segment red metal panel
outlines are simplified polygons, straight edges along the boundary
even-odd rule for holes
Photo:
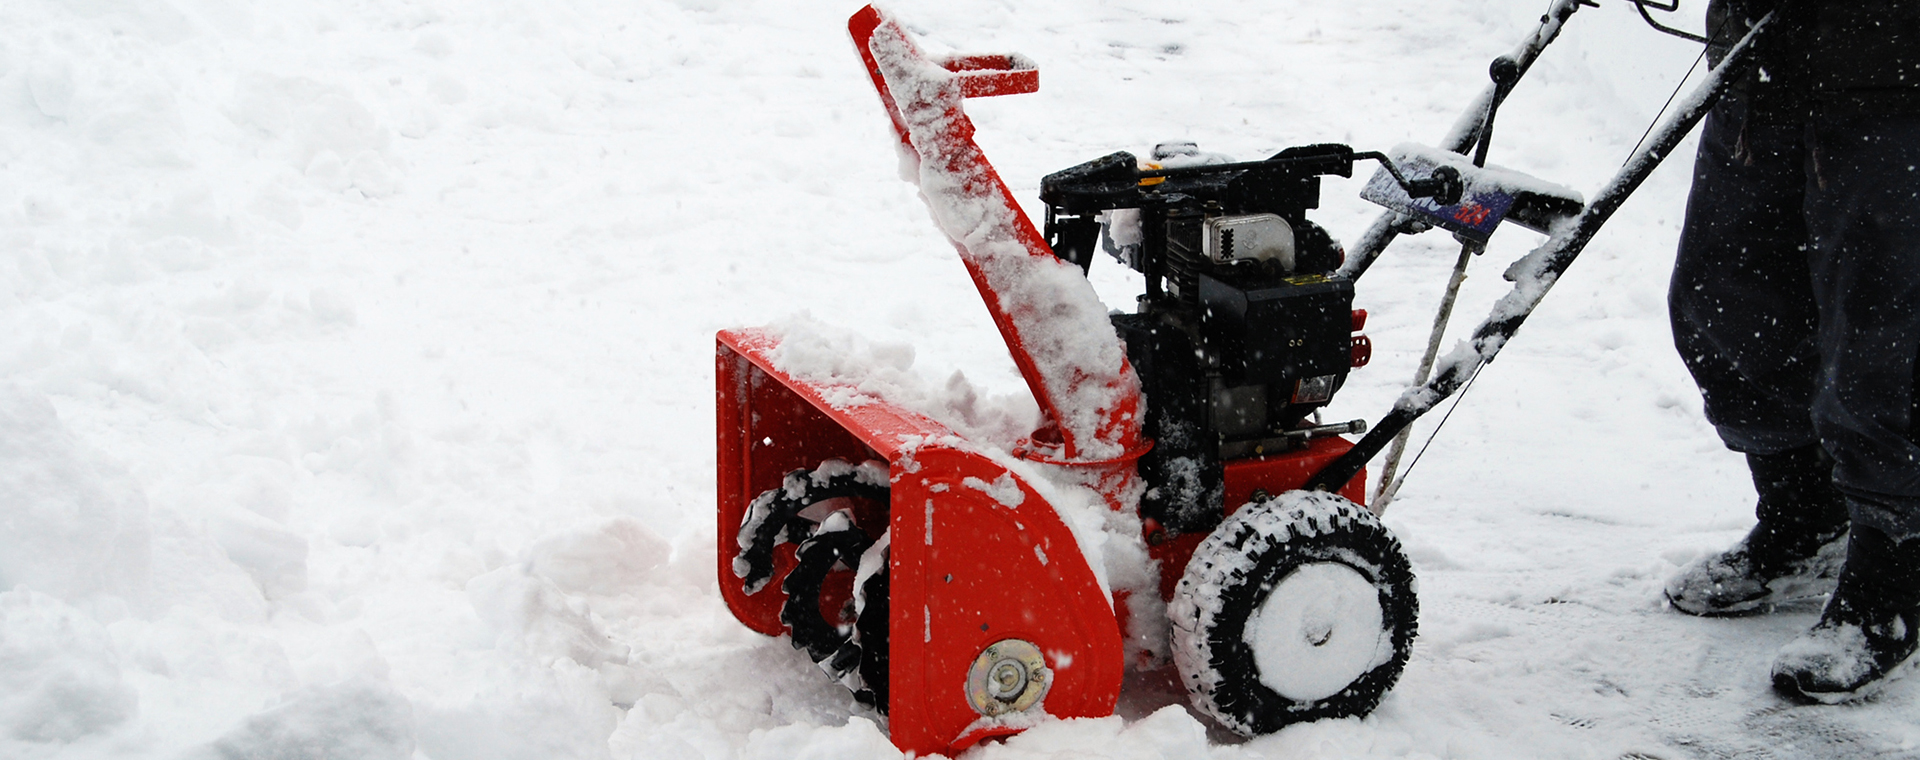
[[[991,644],[1011,637],[1033,643],[1043,652],[1055,679],[1041,706],[1048,715],[1063,718],[1111,715],[1120,688],[1124,663],[1119,626],[1073,536],[1049,503],[1017,476],[979,453],[933,444],[911,455],[912,470],[895,482],[893,497],[892,709],[889,718],[893,742],[904,751],[952,755],[984,737],[1018,732],[1017,727],[985,721],[968,703],[964,687],[971,662]],[[1017,507],[1002,504],[979,487],[1001,481],[1009,477],[1022,495]]]
[[[827,459],[894,461],[903,442],[954,434],[943,425],[902,408],[878,402],[838,409],[824,399],[834,388],[808,383],[777,371],[771,356],[779,341],[768,332],[748,329],[722,331],[717,337],[717,500],[718,570],[722,595],[737,618],[757,632],[776,636],[786,633],[778,614],[786,598],[777,580],[750,596],[732,573],[740,524],[753,497],[780,484],[786,472],[815,467]],[[841,571],[830,575],[823,589],[822,606],[829,620],[835,619],[851,591],[852,573]],[[877,537],[884,522],[880,505],[857,505],[854,522]],[[792,545],[776,549],[774,579],[783,579],[794,565]]]
[[[1002,54],[952,56],[939,62],[942,67],[961,76],[959,80],[962,90],[962,96],[967,98],[988,97],[1037,92],[1039,85],[1038,70],[1022,57]]]
[[[957,70],[955,80],[936,91],[921,87],[908,102],[895,98],[872,45],[877,37],[899,44],[921,61],[934,63],[921,54],[898,23],[869,5],[850,17],[849,30],[899,138],[922,161],[922,170],[941,173],[952,186],[966,188],[972,199],[995,205],[994,212],[981,215],[982,227],[968,239],[1016,241],[1037,266],[1072,266],[1059,261],[972,137],[974,128],[963,109],[963,97],[1033,91],[1037,86],[1037,71],[1016,56],[968,56],[949,59],[946,68]],[[1079,459],[1092,443],[1112,444],[1109,456],[1139,448],[1141,403],[1138,380],[1121,353],[1116,366],[1077,366],[1044,371],[1028,347],[1042,344],[1050,309],[1029,307],[1016,314],[1002,301],[1002,290],[1017,291],[1028,283],[997,280],[984,264],[993,253],[970,248],[967,241],[953,241],[1022,375],[1048,419],[1059,424],[1067,459]],[[1111,407],[1092,410],[1075,408],[1086,396],[1078,391],[1089,384],[1113,390]],[[1099,422],[1086,430],[1077,427],[1085,415],[1075,412],[1096,412]],[[1090,289],[1084,294],[1096,314],[1105,312]]]
[[[1353,447],[1353,443],[1336,435],[1313,440],[1307,449],[1279,455],[1232,460],[1225,464],[1225,502],[1227,514],[1231,514],[1250,501],[1255,490],[1263,490],[1272,495],[1301,488],[1311,476]],[[1364,468],[1340,490],[1339,495],[1364,506],[1366,477]]]
[[[932,436],[957,436],[950,428],[921,414],[883,401],[860,391],[851,383],[823,384],[790,376],[776,368],[773,357],[779,341],[778,336],[768,331],[750,328],[720,331],[717,336],[718,343],[761,370],[777,385],[794,394],[810,409],[826,417],[841,430],[855,437],[885,460],[893,460],[904,445]],[[861,400],[836,404],[828,400],[829,395],[837,398]],[[757,385],[750,392],[761,393]]]
[[[738,619],[757,632],[778,636],[786,631],[778,616],[786,598],[777,581],[749,596],[734,576],[732,568],[739,528],[749,502],[757,495],[780,484],[786,472],[818,466],[824,460],[837,458],[856,463],[882,457],[836,422],[734,349],[724,333],[716,352],[717,398],[717,500],[718,570],[722,595]],[[835,619],[851,591],[851,572],[833,572],[823,586],[822,607],[830,621]],[[855,522],[877,533],[883,522],[882,505],[855,505]],[[792,545],[776,549],[774,578],[784,578],[794,565]]]
[[[986,736],[1017,732],[1017,727],[984,723],[966,699],[966,669],[986,646],[1010,637],[1038,644],[1056,678],[1041,707],[1056,718],[1110,715],[1118,695],[1123,663],[1118,623],[1074,537],[1050,504],[1020,478],[934,420],[879,400],[837,408],[825,399],[844,397],[851,386],[825,385],[783,373],[773,363],[778,338],[758,330],[720,332],[717,352],[719,447],[719,566],[722,592],[734,614],[753,629],[773,636],[785,633],[777,614],[784,599],[775,582],[756,595],[746,595],[730,570],[739,524],[751,497],[778,484],[785,472],[833,457],[887,459],[893,481],[887,522],[892,530],[889,723],[893,742],[904,750],[951,755]],[[984,490],[988,483],[1017,485],[1018,505],[1002,504]],[[791,569],[791,551],[783,553],[776,579]],[[879,519],[856,511],[856,522],[871,528]]]
[[[1301,488],[1312,475],[1353,446],[1351,442],[1339,437],[1315,439],[1306,449],[1278,455],[1229,461],[1225,466],[1224,512],[1229,515],[1250,502],[1255,491],[1264,491],[1271,496]],[[1206,534],[1195,533],[1172,537],[1157,537],[1149,533],[1149,555],[1161,564],[1160,590],[1162,598],[1170,600],[1188,562]],[[1364,506],[1366,474],[1364,469],[1340,491],[1340,495]]]

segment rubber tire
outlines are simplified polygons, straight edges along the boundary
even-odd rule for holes
[[[1368,714],[1397,681],[1406,664],[1417,629],[1418,606],[1413,574],[1400,544],[1369,511],[1339,496],[1322,492],[1296,491],[1240,508],[1202,542],[1188,564],[1168,608],[1175,661],[1194,706],[1245,737],[1266,734],[1295,723]],[[1355,571],[1378,591],[1383,633],[1389,634],[1393,652],[1388,660],[1360,674],[1339,691],[1322,699],[1302,700],[1286,697],[1263,683],[1253,649],[1243,638],[1249,620],[1278,584],[1302,565],[1335,562]]]

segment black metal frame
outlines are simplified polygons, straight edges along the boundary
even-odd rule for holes
[[[1047,205],[1046,236],[1059,257],[1089,267],[1100,231],[1093,212],[1121,208],[1170,209],[1191,203],[1196,195],[1221,199],[1228,213],[1241,213],[1240,207],[1280,210],[1290,223],[1304,223],[1301,211],[1316,207],[1320,175],[1351,176],[1355,162],[1376,159],[1409,196],[1457,202],[1464,184],[1457,172],[1438,172],[1427,178],[1410,179],[1385,155],[1334,144],[1295,147],[1262,161],[1142,170],[1133,154],[1115,153],[1047,176],[1042,182],[1042,199]],[[1753,45],[1774,17],[1770,14],[1748,32],[1673,115],[1659,126],[1590,204],[1555,229],[1546,242],[1513,268],[1515,287],[1474,331],[1468,350],[1445,359],[1427,382],[1404,392],[1391,411],[1347,452],[1309,479],[1307,488],[1338,492],[1403,429],[1464,387],[1499,352],[1608,219],[1699,122],[1746,68]],[[1439,147],[1472,158],[1475,166],[1483,166],[1499,106],[1580,6],[1598,7],[1594,0],[1555,0],[1536,28],[1513,52],[1495,59],[1489,69],[1492,83],[1470,106]],[[1349,289],[1399,234],[1423,231],[1428,225],[1396,210],[1378,216],[1329,278]],[[1679,1],[1630,0],[1655,29],[1702,43],[1705,39],[1659,25],[1647,10],[1677,11]],[[1147,281],[1147,302],[1160,300],[1158,279],[1169,275],[1151,263],[1165,258],[1163,251],[1137,262]],[[1116,326],[1142,345],[1159,345],[1151,326],[1116,317]],[[1193,370],[1186,367],[1161,367],[1148,353],[1133,357],[1136,363],[1176,374]],[[1145,230],[1149,242],[1165,238],[1165,229]],[[1218,483],[1195,484],[1207,491]]]
[[[1642,145],[1584,211],[1513,268],[1515,289],[1499,301],[1468,342],[1471,350],[1448,357],[1424,385],[1404,391],[1392,410],[1343,456],[1330,463],[1307,482],[1308,489],[1338,491],[1410,424],[1461,389],[1486,364],[1491,362],[1608,219],[1704,117],[1745,70],[1753,47],[1778,12],[1764,17],[1741,39],[1673,115]],[[1554,12],[1543,18],[1542,26],[1522,49],[1534,56],[1557,34],[1559,26],[1581,4],[1580,0],[1559,0]],[[1407,226],[1405,217],[1389,212],[1369,230],[1369,244],[1376,241],[1380,249]],[[1457,153],[1473,142],[1486,125],[1484,121],[1478,127],[1459,131],[1452,147]],[[1376,248],[1363,260],[1349,260],[1356,278],[1380,253]],[[1522,73],[1533,58],[1516,55]],[[1498,84],[1485,99],[1490,105],[1498,100]]]
[[[1689,32],[1664,25],[1654,19],[1649,10],[1650,8],[1664,12],[1676,12],[1679,8],[1679,0],[1673,0],[1665,4],[1660,3],[1649,0],[1627,0],[1635,5],[1638,11],[1647,24],[1660,32],[1701,44],[1705,44],[1709,41],[1707,37],[1693,34]]]

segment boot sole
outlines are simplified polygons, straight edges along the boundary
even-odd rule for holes
[[[1870,699],[1879,695],[1892,683],[1901,679],[1920,666],[1920,652],[1916,652],[1892,667],[1880,677],[1866,683],[1851,691],[1843,692],[1808,692],[1801,690],[1796,680],[1783,674],[1773,674],[1773,689],[1782,696],[1802,704],[1815,704],[1834,705]]]
[[[1787,588],[1775,590],[1766,595],[1724,606],[1711,608],[1693,608],[1684,604],[1669,593],[1663,591],[1663,596],[1671,607],[1680,612],[1701,617],[1742,617],[1768,613],[1780,606],[1824,598],[1831,594],[1837,583],[1837,579],[1821,578],[1788,584]]]
[[[1766,583],[1767,593],[1753,598],[1739,601],[1725,606],[1696,608],[1684,604],[1673,596],[1670,589],[1663,589],[1663,596],[1674,609],[1683,613],[1704,617],[1738,617],[1766,613],[1781,605],[1821,598],[1830,595],[1837,586],[1839,573],[1844,562],[1847,533],[1843,533],[1822,546],[1812,557],[1808,558],[1802,572],[1780,577]]]

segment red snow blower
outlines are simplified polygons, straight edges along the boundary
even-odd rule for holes
[[[1171,659],[1197,708],[1242,735],[1269,733],[1294,722],[1367,714],[1395,683],[1409,657],[1417,616],[1412,573],[1398,542],[1363,504],[1367,462],[1492,358],[1610,214],[1711,106],[1753,39],[1743,40],[1590,203],[1552,184],[1483,166],[1495,110],[1582,0],[1556,0],[1526,42],[1493,65],[1494,82],[1439,149],[1406,146],[1384,154],[1325,144],[1291,148],[1261,162],[1221,163],[1186,144],[1161,144],[1147,162],[1119,152],[1044,177],[1045,230],[1031,223],[974,141],[963,99],[1037,91],[1038,70],[1021,55],[924,56],[897,21],[868,6],[848,24],[922,193],[965,264],[1045,419],[1040,429],[1014,446],[969,439],[926,414],[863,389],[862,378],[793,365],[777,329],[726,330],[717,335],[718,553],[722,592],[734,615],[756,632],[788,637],[829,675],[886,716],[892,741],[906,752],[953,754],[984,738],[1017,733],[1043,719],[1111,715],[1128,661],[1151,667]],[[1354,283],[1395,235],[1441,226],[1475,250],[1504,219],[1548,233],[1548,241],[1508,270],[1515,285],[1468,342],[1402,396],[1380,423],[1320,421],[1320,411],[1371,353],[1363,312],[1352,309]],[[1318,205],[1321,176],[1348,176],[1364,160],[1381,164],[1363,195],[1390,208],[1350,252],[1305,216]],[[1101,249],[1145,276],[1136,312],[1110,315],[1083,275]],[[1068,516],[1089,507],[1111,518],[1104,533]],[[1109,572],[1125,560],[1147,565],[1137,574]],[[1108,577],[1157,577],[1127,589]]]

